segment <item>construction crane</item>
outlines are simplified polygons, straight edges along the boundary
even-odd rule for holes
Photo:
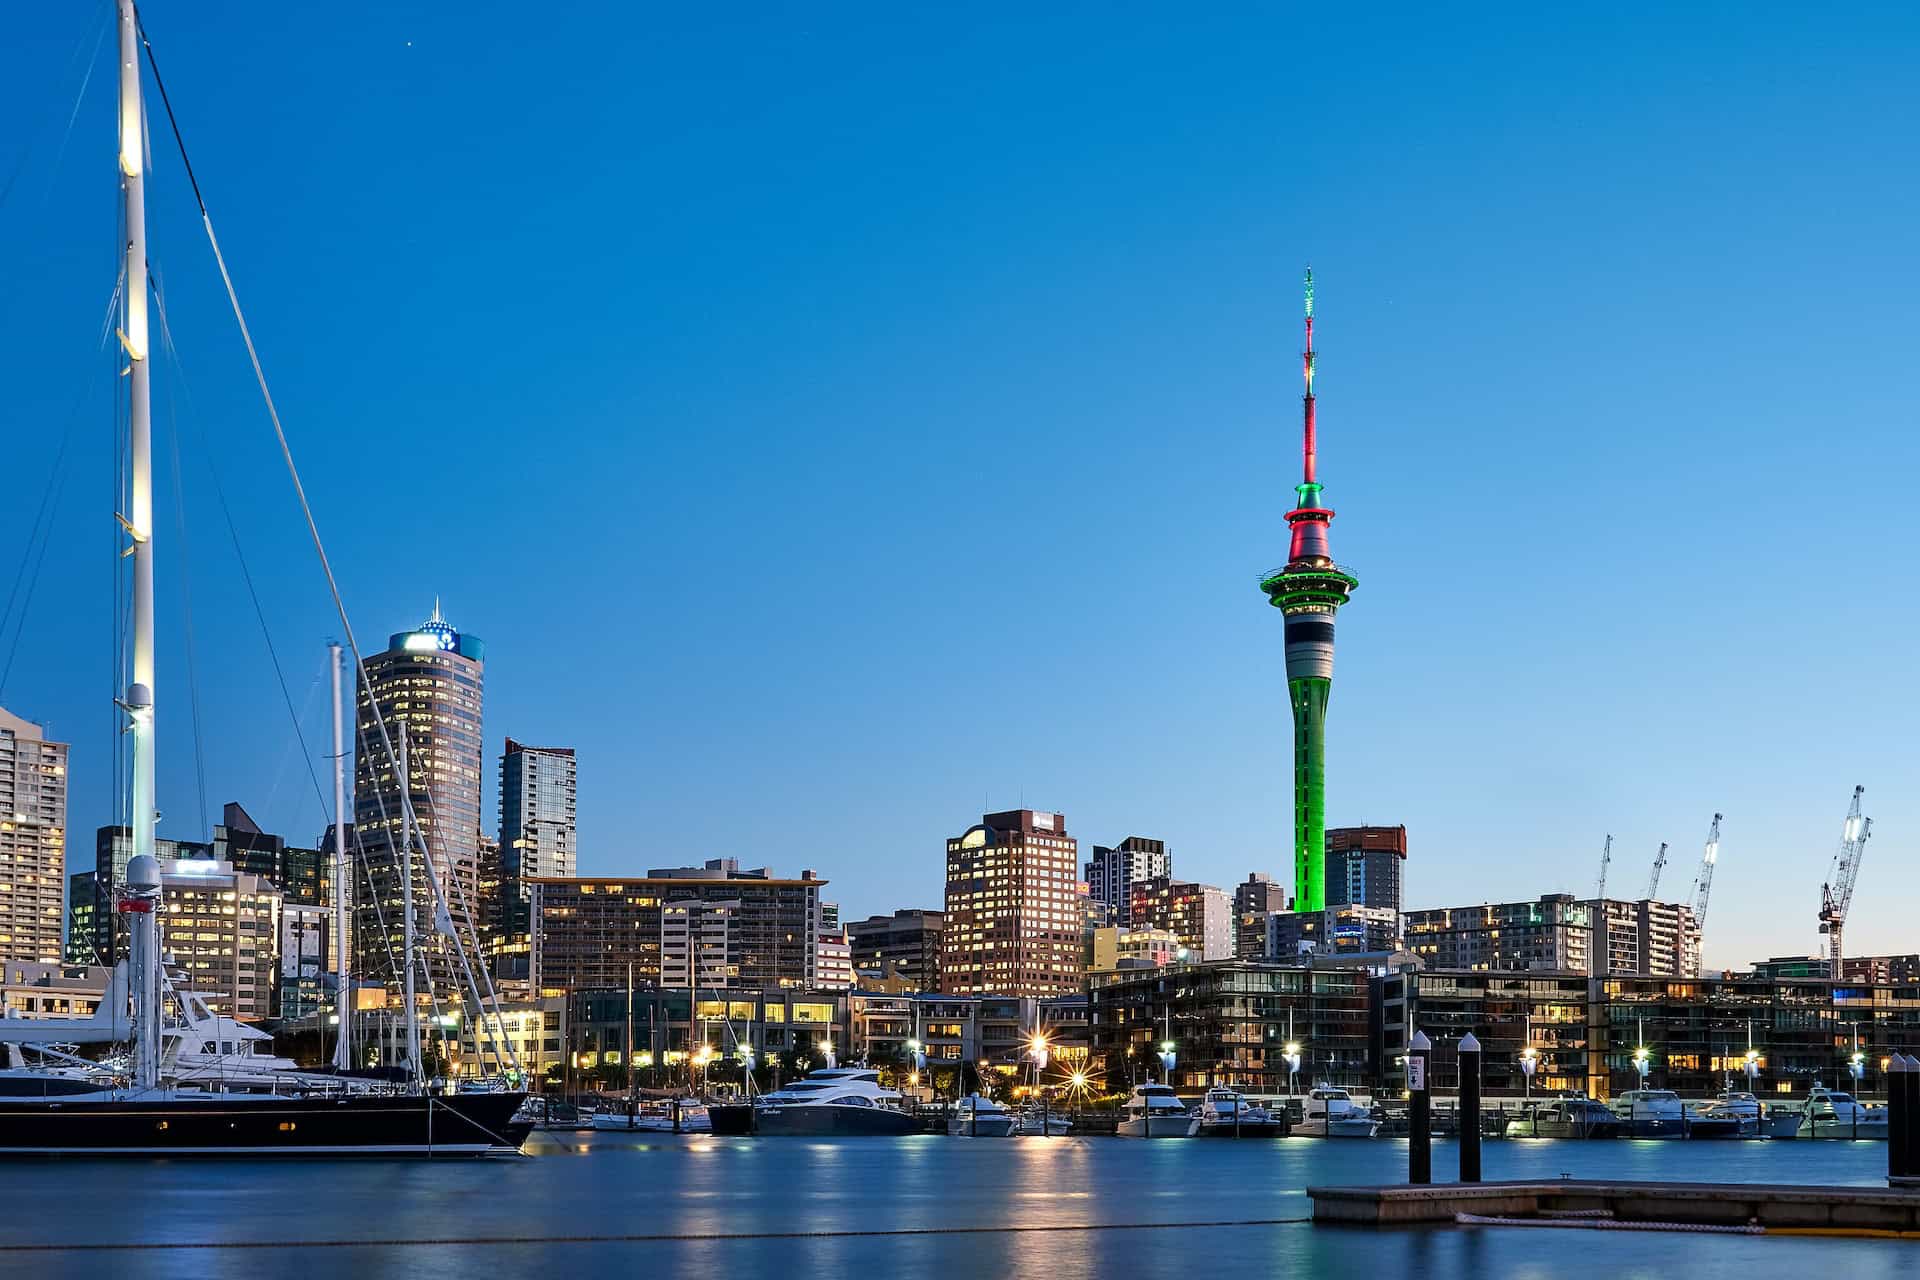
[[[1609,833],[1605,838],[1596,898],[1597,901],[1605,901],[1606,885],[1610,862],[1612,837]]]
[[[1667,853],[1669,846],[1667,842],[1662,842],[1653,864],[1647,896],[1649,900],[1657,899],[1658,888],[1661,877],[1667,861]]]
[[[1830,939],[1830,976],[1837,979],[1841,976],[1843,930],[1871,826],[1871,819],[1863,817],[1861,811],[1864,786],[1856,784],[1843,828],[1843,836],[1827,881],[1822,887],[1822,903],[1819,915],[1819,931]]]
[[[1694,884],[1693,907],[1693,921],[1696,930],[1703,930],[1720,843],[1720,825],[1724,816],[1715,812],[1704,848],[1701,867]]]

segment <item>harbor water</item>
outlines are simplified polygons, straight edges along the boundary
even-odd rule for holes
[[[1866,1280],[1912,1275],[1920,1246],[1909,1242],[1477,1228],[1377,1231],[1310,1226],[1306,1185],[1404,1182],[1407,1146],[1400,1140],[1128,1141],[1110,1138],[958,1139],[934,1136],[837,1140],[567,1134],[536,1136],[525,1159],[471,1162],[154,1160],[15,1160],[4,1167],[13,1209],[0,1243],[0,1275],[263,1277],[696,1274],[729,1275],[1033,1275],[1055,1280],[1123,1276],[1236,1276],[1671,1277],[1682,1254],[1688,1280],[1821,1273]],[[1511,1141],[1486,1144],[1487,1179],[1569,1177],[1884,1186],[1884,1142]],[[1451,1179],[1456,1151],[1445,1142],[1435,1148],[1435,1178]]]

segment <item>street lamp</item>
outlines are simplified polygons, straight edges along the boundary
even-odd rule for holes
[[[1636,1048],[1632,1057],[1632,1062],[1639,1078],[1639,1090],[1645,1090],[1647,1076],[1650,1069],[1650,1051],[1643,1045]],[[1639,1136],[1632,1130],[1637,1130],[1637,1105],[1639,1093],[1638,1089],[1630,1100],[1629,1116],[1630,1126],[1630,1136]]]
[[[1283,1060],[1287,1063],[1289,1074],[1289,1097],[1297,1095],[1297,1076],[1302,1060],[1302,1048],[1297,1042],[1287,1042],[1283,1049]]]

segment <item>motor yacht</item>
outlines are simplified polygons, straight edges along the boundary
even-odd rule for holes
[[[976,1093],[960,1099],[948,1120],[948,1134],[954,1136],[1001,1137],[1012,1136],[1019,1131],[1019,1117],[1000,1104]]]
[[[900,1135],[918,1131],[918,1120],[901,1108],[901,1093],[880,1087],[878,1071],[862,1067],[816,1070],[779,1090],[761,1096],[752,1103],[709,1107],[709,1118],[714,1133],[755,1133],[771,1136],[795,1135],[822,1136]]]
[[[1505,1131],[1506,1138],[1532,1138],[1577,1139],[1610,1138],[1620,1136],[1624,1127],[1618,1116],[1602,1104],[1582,1094],[1553,1099],[1540,1103],[1526,1115],[1509,1121]]]
[[[1302,1119],[1290,1129],[1296,1136],[1346,1138],[1373,1138],[1378,1132],[1381,1123],[1366,1109],[1355,1104],[1346,1090],[1322,1084],[1309,1091],[1302,1103]]]
[[[1124,1115],[1116,1131],[1119,1136],[1139,1138],[1193,1137],[1200,1128],[1200,1118],[1190,1112],[1170,1087],[1164,1084],[1148,1083],[1135,1086],[1125,1106]]]
[[[1862,1104],[1851,1095],[1816,1085],[1797,1109],[1788,1104],[1774,1103],[1773,1111],[1797,1110],[1802,1120],[1797,1136],[1812,1138],[1864,1139],[1884,1140],[1888,1138],[1888,1114],[1886,1108]]]
[[[1615,1096],[1608,1105],[1625,1126],[1624,1136],[1643,1138],[1684,1136],[1686,1129],[1684,1108],[1678,1095],[1670,1089],[1632,1089]]]
[[[1217,1087],[1208,1091],[1197,1109],[1201,1136],[1240,1137],[1279,1136],[1287,1132],[1287,1124],[1264,1108],[1250,1102],[1237,1089]]]

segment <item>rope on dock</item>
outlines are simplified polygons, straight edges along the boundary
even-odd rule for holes
[[[1462,1225],[1509,1226],[1655,1232],[1687,1232],[1717,1234],[1766,1235],[1766,1229],[1756,1224],[1730,1225],[1643,1221],[1622,1221],[1614,1218],[1560,1216],[1547,1218],[1485,1216],[1461,1212],[1455,1215],[1455,1222]]]
[[[718,1243],[737,1241],[1066,1233],[1073,1232],[1264,1227],[1310,1223],[1309,1217],[1172,1222],[1085,1223],[1036,1225],[992,1225],[949,1227],[717,1233],[660,1233],[361,1239],[38,1243],[0,1243],[0,1255],[69,1252],[312,1249],[656,1243],[679,1242]]]

